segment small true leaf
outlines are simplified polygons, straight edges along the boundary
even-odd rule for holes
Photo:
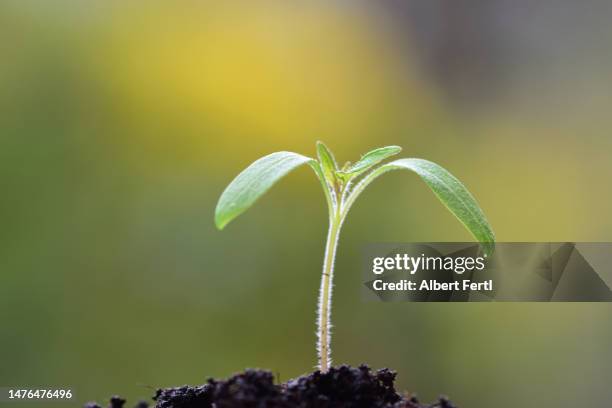
[[[387,146],[385,147],[377,148],[363,155],[360,160],[347,169],[338,172],[341,176],[345,178],[348,176],[354,177],[368,170],[377,164],[390,157],[399,153],[402,149],[398,146]]]
[[[442,167],[432,162],[422,159],[399,159],[383,166],[379,169],[406,169],[411,170],[418,174],[421,178],[431,189],[444,205],[458,218],[477,240],[482,243],[486,254],[492,254],[494,247],[495,235],[484,214],[473,196],[459,180]]]
[[[337,169],[337,163],[335,159],[333,154],[325,144],[319,141],[318,141],[316,145],[318,158],[319,158],[325,178],[330,185],[335,185],[335,173]]]
[[[276,182],[292,170],[305,163],[315,161],[312,159],[296,153],[288,152],[276,152],[261,158],[254,162],[237,176],[228,186],[222,194],[218,202],[215,213],[215,223],[218,229],[222,229],[231,221],[246,210]]]

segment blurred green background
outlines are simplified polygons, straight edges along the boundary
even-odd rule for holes
[[[612,5],[603,1],[521,1],[239,2],[102,2],[3,0],[0,11],[0,386],[70,386],[76,390],[78,404],[117,393],[133,399],[150,397],[155,387],[202,383],[207,376],[225,377],[246,367],[267,367],[285,380],[311,370],[315,364],[315,311],[326,230],[326,209],[320,186],[309,169],[300,169],[279,184],[250,211],[221,233],[213,225],[214,205],[223,188],[241,170],[261,155],[284,149],[314,156],[314,141],[323,139],[343,161],[353,160],[370,148],[393,143],[404,147],[404,155],[434,159],[457,175],[477,197],[501,241],[611,241],[612,96]],[[370,241],[462,241],[471,237],[414,175],[392,173],[373,184],[354,207],[343,231],[337,261],[334,307],[333,361],[397,369],[400,390],[416,391],[426,401],[447,393],[462,407],[606,406],[611,399],[612,307],[608,304],[363,304],[359,297],[361,246]]]

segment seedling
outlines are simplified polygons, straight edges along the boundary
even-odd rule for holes
[[[400,159],[384,164],[380,164],[386,159],[399,153],[402,149],[397,146],[389,146],[375,149],[365,154],[354,164],[346,163],[343,167],[339,167],[331,151],[323,143],[317,142],[317,160],[290,152],[276,152],[261,158],[250,165],[233,180],[222,194],[216,207],[215,222],[218,229],[223,229],[227,224],[246,210],[278,180],[300,165],[307,164],[312,168],[320,181],[327,201],[329,217],[329,228],[327,236],[318,305],[317,328],[317,336],[318,368],[325,373],[331,365],[330,332],[331,305],[334,262],[340,230],[349,210],[362,191],[377,177],[391,170],[404,169],[413,171],[423,180],[440,200],[464,225],[481,244],[485,254],[491,253],[494,247],[494,234],[485,216],[474,198],[461,182],[441,166],[427,160],[412,158]]]

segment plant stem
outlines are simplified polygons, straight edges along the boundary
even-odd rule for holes
[[[341,229],[343,218],[338,210],[334,215],[330,214],[330,221],[325,252],[318,307],[318,326],[317,330],[318,340],[317,348],[319,360],[319,370],[322,372],[327,372],[331,364],[331,352],[330,345],[331,335],[330,331],[331,325],[331,305],[332,295],[333,273],[335,257],[340,229]]]

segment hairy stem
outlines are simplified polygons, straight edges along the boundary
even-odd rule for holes
[[[330,345],[331,335],[330,331],[331,325],[331,311],[332,291],[334,263],[338,240],[343,218],[337,210],[335,214],[330,214],[330,221],[324,260],[318,307],[317,333],[318,339],[317,348],[319,360],[318,368],[322,372],[327,372],[331,364],[331,352]]]

